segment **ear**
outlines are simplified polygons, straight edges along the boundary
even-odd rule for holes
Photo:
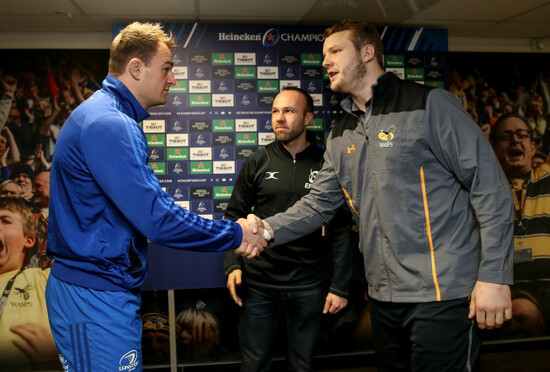
[[[305,119],[305,125],[306,127],[311,123],[313,118],[313,114],[312,112],[308,112],[307,114],[306,112]]]
[[[537,146],[538,147],[535,141],[533,140],[531,140],[532,154],[531,159],[533,159],[537,150]]]
[[[361,58],[364,63],[367,63],[375,59],[375,49],[373,45],[372,44],[368,44],[364,46],[363,46],[361,50]]]
[[[37,237],[28,235],[28,236],[25,237],[25,242],[23,246],[26,250],[27,249],[33,248],[36,242],[36,238]]]
[[[127,70],[132,77],[136,80],[140,80],[142,75],[143,69],[143,62],[138,58],[133,58],[128,62],[127,69]]]

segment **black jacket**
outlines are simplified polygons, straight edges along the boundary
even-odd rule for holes
[[[224,255],[224,268],[227,276],[234,269],[241,269],[243,273],[243,281],[251,286],[304,288],[319,285],[333,273],[329,291],[342,297],[347,297],[352,268],[350,249],[350,229],[351,215],[343,209],[341,218],[336,218],[326,230],[325,238],[321,230],[276,248],[268,248],[259,256],[253,259],[242,259],[229,250]],[[252,212],[262,219],[286,210],[304,195],[308,194],[314,179],[323,162],[323,150],[312,144],[298,154],[295,160],[280,142],[276,141],[253,154],[245,163],[238,177],[224,217],[235,220]]]

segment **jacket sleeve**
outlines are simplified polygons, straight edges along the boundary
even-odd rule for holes
[[[478,272],[478,281],[502,284],[513,284],[513,216],[514,210],[510,186],[504,173],[488,140],[479,127],[458,104],[456,98],[449,93],[440,89],[435,89],[430,94],[428,100],[428,133],[434,154],[445,167],[454,174],[463,187],[469,191],[471,205],[479,224],[481,241],[481,260]]]
[[[246,218],[247,215],[251,213],[256,202],[256,188],[254,180],[254,177],[256,173],[254,163],[255,165],[254,156],[245,162],[238,176],[234,186],[232,194],[225,213],[224,218],[234,221],[238,220],[240,218]],[[227,276],[235,269],[241,269],[241,259],[231,250],[224,252],[224,271]]]
[[[229,220],[216,221],[203,218],[177,205],[171,196],[163,191],[152,169],[147,164],[147,142],[142,130],[135,122],[119,112],[119,116],[106,115],[84,127],[80,140],[86,163],[95,181],[128,222],[138,231],[154,243],[181,249],[209,251],[223,251],[240,245],[242,238],[242,231],[239,225]],[[111,216],[116,220],[117,216]]]
[[[330,154],[330,146],[327,146],[324,156],[324,163],[322,168],[317,175],[313,183],[311,191],[292,206],[284,212],[275,215],[266,219],[266,221],[274,231],[274,236],[270,246],[277,246],[291,241],[311,233],[329,223],[334,216],[338,207],[344,203],[344,196],[334,170]]]
[[[351,235],[352,221],[351,215],[345,203],[338,210],[335,217],[328,226],[328,238],[331,246],[332,264],[332,278],[329,289],[330,292],[341,297],[348,298],[350,282],[353,270],[352,253],[352,239]]]

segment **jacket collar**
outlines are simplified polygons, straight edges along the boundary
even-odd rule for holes
[[[372,102],[374,103],[381,99],[383,100],[387,95],[391,94],[392,90],[390,88],[399,78],[391,72],[383,72],[377,79],[377,83],[372,85],[372,89],[373,93],[371,100],[375,98],[377,100]],[[354,113],[352,112],[358,109],[351,97],[352,96],[347,96],[340,104],[343,109],[348,113]]]
[[[118,79],[111,75],[108,75],[102,84],[105,92],[115,97],[121,107],[122,105],[121,111],[132,118],[138,123],[151,115],[145,110],[126,86]]]

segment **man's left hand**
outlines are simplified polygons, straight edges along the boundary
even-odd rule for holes
[[[501,327],[504,322],[512,318],[512,310],[511,291],[509,286],[485,282],[477,281],[471,296],[469,319],[472,319],[475,315],[479,329],[491,329]]]

